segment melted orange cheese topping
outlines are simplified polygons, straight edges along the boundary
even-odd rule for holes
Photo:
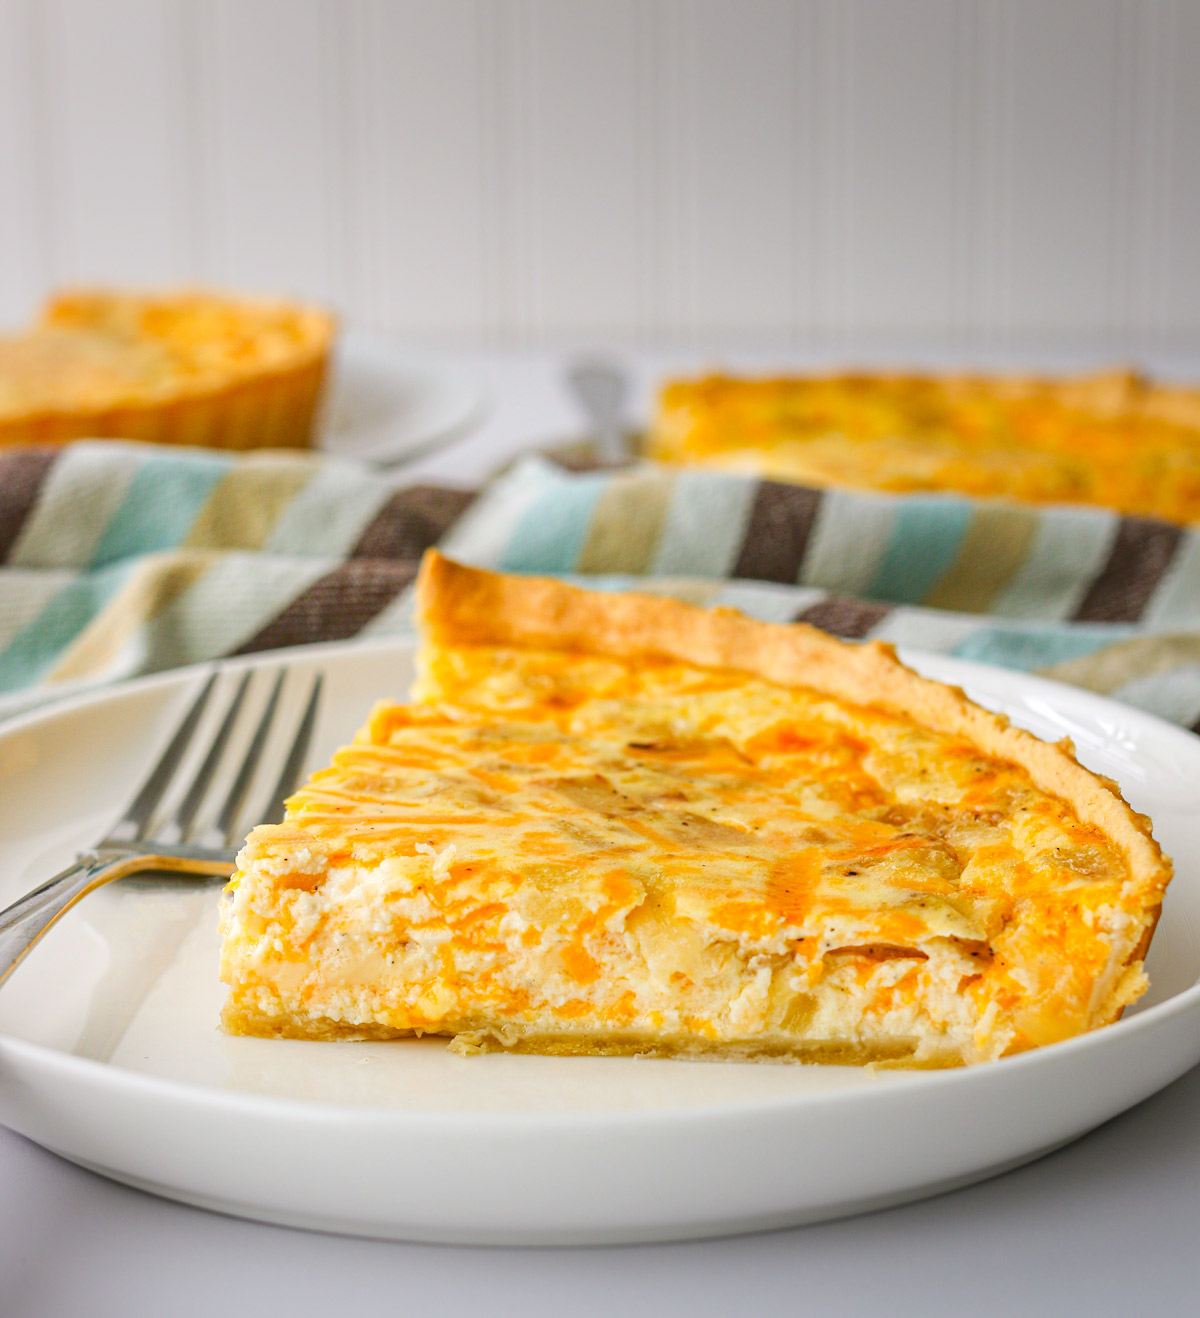
[[[225,977],[235,985],[226,1023],[247,1032],[489,1032],[511,1043],[524,1028],[669,1034],[671,1041],[781,1039],[822,1028],[837,1038],[909,1040],[922,1024],[935,1035],[970,1024],[978,1057],[1042,1044],[1086,1028],[1097,985],[1112,972],[1113,929],[1120,926],[1125,859],[1018,768],[899,718],[742,675],[665,662],[629,663],[593,656],[469,646],[428,653],[416,704],[379,706],[364,731],[290,801],[286,822],[251,833],[226,900]],[[837,1012],[853,998],[856,1023],[848,1036]]]
[[[1200,519],[1200,391],[1149,384],[1133,374],[1054,379],[855,376],[750,380],[720,377],[668,383],[663,390],[651,439],[651,454],[665,460],[749,468],[761,474],[815,484],[902,491],[947,490],[1041,502],[1086,502],[1181,522]]]

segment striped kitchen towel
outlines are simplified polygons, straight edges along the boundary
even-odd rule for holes
[[[99,684],[227,655],[370,633],[383,635],[410,630],[406,595],[424,549],[435,543],[473,497],[468,490],[412,483],[398,474],[313,453],[265,452],[243,456],[118,442],[84,442],[61,449],[0,451],[0,716]]]
[[[621,471],[573,473],[538,457],[518,463],[475,498],[468,490],[409,483],[404,476],[314,454],[229,455],[116,443],[84,443],[58,452],[19,450],[0,455],[0,714],[93,685],[185,663],[318,640],[405,634],[411,627],[409,589],[421,552],[431,544],[479,566],[577,576],[605,589],[634,584],[775,619],[801,618],[845,637],[870,637],[1048,674],[1114,696],[1192,727],[1200,721],[1200,535],[1174,526],[1077,507],[1033,508],[946,496],[824,492],[732,474],[641,465]]]
[[[510,571],[573,575],[602,586],[665,589],[701,604],[726,604],[768,620],[804,620],[848,639],[869,637],[1046,675],[1109,695],[1200,731],[1200,531],[1080,506],[1030,506],[944,495],[896,495],[814,489],[703,469],[669,469],[648,464],[618,472],[572,473],[535,457],[512,469],[483,493],[441,541],[443,551],[466,562]]]

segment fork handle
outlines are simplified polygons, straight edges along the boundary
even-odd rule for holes
[[[98,887],[130,871],[130,860],[126,857],[103,858],[92,852],[81,855],[78,861],[0,912],[0,985],[4,982],[29,950],[54,923],[84,896]]]

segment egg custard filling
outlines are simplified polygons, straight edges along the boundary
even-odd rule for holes
[[[377,705],[364,729],[290,800],[284,821],[250,833],[222,902],[224,1026],[233,1033],[320,1039],[452,1035],[457,1052],[496,1049],[569,1054],[624,1053],[935,1066],[979,1062],[1062,1039],[1113,1021],[1147,986],[1142,963],[1171,871],[1148,829],[1111,784],[1079,766],[1067,744],[1049,745],[901,665],[886,645],[849,645],[803,625],[777,625],[646,596],[588,593],[557,582],[474,571],[430,554],[418,587],[424,639],[413,703]]]

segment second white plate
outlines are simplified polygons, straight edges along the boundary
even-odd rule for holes
[[[1200,738],[1087,693],[1008,672],[933,657],[910,656],[921,669],[952,681],[1045,737],[1073,736],[1086,763],[1118,780],[1135,806],[1154,814],[1157,834],[1179,867],[1149,961],[1153,991],[1123,1022],[1083,1038],[970,1070],[916,1075],[834,1067],[491,1055],[460,1059],[436,1040],[383,1044],[330,1044],[229,1038],[220,1033],[214,889],[117,885],[89,897],[57,926],[0,991],[0,1120],[68,1158],[170,1197],[268,1221],[395,1238],[536,1244],[682,1238],[796,1223],[909,1199],[992,1174],[1073,1138],[1157,1090],[1200,1060],[1200,813]],[[0,905],[65,864],[119,812],[176,721],[200,676],[186,671],[153,678],[8,725],[0,736]],[[411,650],[402,643],[316,647],[285,656],[298,675],[287,689],[297,699],[315,667],[327,673],[327,694],[313,752],[314,764],[353,732],[377,696],[404,697],[411,677]],[[279,655],[226,665],[272,668]]]
[[[322,450],[340,456],[389,464],[405,461],[461,436],[485,417],[488,408],[482,387],[466,377],[419,360],[398,343],[351,330],[337,347],[328,398],[324,402],[318,444]]]

